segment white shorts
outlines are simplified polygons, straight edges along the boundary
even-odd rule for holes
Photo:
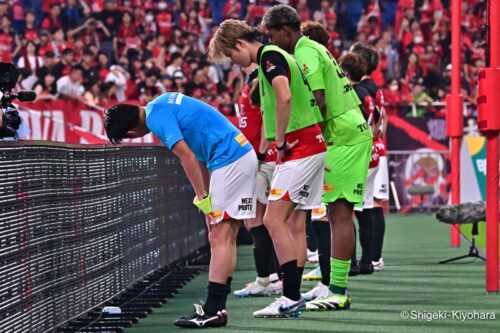
[[[325,204],[323,203],[320,205],[322,206],[312,209],[311,214],[311,219],[312,221],[316,221],[324,219],[326,216],[327,218],[327,209]]]
[[[255,194],[257,201],[265,205],[267,204],[270,189],[273,175],[276,166],[276,162],[264,162],[259,164],[257,176],[256,181],[256,194]]]
[[[255,152],[252,150],[234,162],[226,166],[213,171],[211,175],[210,186],[209,192],[211,196],[212,210],[213,208],[212,217],[213,223],[218,223],[223,220],[231,218],[241,220],[255,218],[256,214],[256,208],[255,189],[258,163]]]
[[[361,206],[356,206],[355,205],[354,210],[358,211],[362,211],[364,209],[369,209],[373,208],[374,198],[374,192],[375,180],[377,173],[378,169],[378,165],[377,167],[369,169],[368,172],[365,191],[364,196],[362,208]]]
[[[277,165],[274,173],[269,198],[270,201],[277,201],[285,198],[297,204],[295,210],[306,210],[320,207],[323,191],[324,164],[326,156],[326,151],[315,155],[300,159],[285,162],[282,164]]]
[[[387,156],[380,156],[379,161],[379,165],[377,173],[375,178],[374,191],[373,195],[375,199],[384,201],[389,200],[389,196],[388,173],[388,163]]]

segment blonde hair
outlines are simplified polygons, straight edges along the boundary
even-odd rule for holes
[[[221,23],[210,42],[208,49],[208,56],[211,62],[220,63],[225,61],[230,51],[236,47],[237,41],[239,38],[250,42],[257,41],[251,27],[243,21],[233,19],[229,19]]]

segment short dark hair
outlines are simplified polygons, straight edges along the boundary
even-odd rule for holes
[[[300,26],[301,22],[300,17],[297,12],[293,7],[286,5],[276,5],[267,10],[262,20],[263,25],[267,28],[280,28],[284,26],[289,26],[295,31],[300,31]]]
[[[130,104],[118,104],[108,108],[105,112],[105,128],[107,136],[111,143],[115,144],[119,144],[123,139],[128,137],[127,132],[137,126],[139,121],[139,113],[140,109],[139,106]]]
[[[378,65],[379,61],[379,55],[377,51],[374,47],[370,45],[364,44],[358,42],[358,43],[353,44],[351,48],[351,52],[357,54],[362,57],[366,64],[366,75],[370,75],[374,71],[375,71]]]
[[[351,80],[355,82],[359,82],[363,76],[366,70],[366,64],[363,58],[359,55],[355,53],[349,53],[342,56],[339,60],[339,64],[342,69]]]

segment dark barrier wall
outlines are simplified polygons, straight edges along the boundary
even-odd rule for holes
[[[88,146],[32,143],[0,143],[0,332],[44,332],[92,308],[119,293],[148,273],[183,257],[208,243],[204,219],[192,204],[193,192],[178,160],[167,149],[156,146]]]

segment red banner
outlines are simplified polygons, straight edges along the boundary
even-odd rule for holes
[[[56,100],[52,101],[44,100],[25,103],[18,103],[18,108],[28,129],[28,134],[22,139],[33,140],[42,140],[81,144],[109,143],[105,134],[104,127],[104,110],[106,106],[93,106],[85,104],[72,100]],[[124,142],[145,143],[153,143],[158,141],[150,134],[145,137],[131,140],[124,140]]]

